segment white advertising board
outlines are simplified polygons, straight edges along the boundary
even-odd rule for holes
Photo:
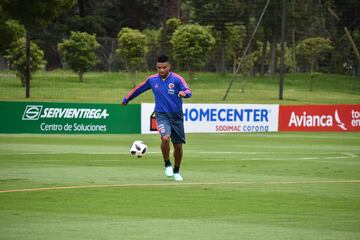
[[[183,104],[184,120],[184,124],[186,133],[215,133],[238,132],[274,132],[278,131],[278,119],[279,105],[261,104]],[[155,105],[151,103],[141,104],[141,133],[156,133],[156,129],[153,115]]]

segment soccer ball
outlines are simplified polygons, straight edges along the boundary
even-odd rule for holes
[[[130,151],[131,155],[135,156],[139,158],[144,156],[147,152],[147,145],[142,141],[141,141],[137,140],[139,141],[134,141],[130,149]]]

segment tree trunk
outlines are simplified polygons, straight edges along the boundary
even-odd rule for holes
[[[83,82],[83,78],[84,72],[80,71],[79,74],[79,78],[80,82]]]
[[[261,76],[264,76],[265,72],[266,58],[267,43],[266,38],[263,43],[262,50],[261,66]]]
[[[180,1],[178,0],[169,0],[169,8],[168,6],[169,10],[168,9],[169,17],[171,18],[175,18],[173,17],[180,19]]]
[[[111,39],[111,47],[110,52],[108,58],[108,72],[111,72],[112,70],[112,66],[113,56],[114,50],[115,40],[113,39]]]
[[[292,56],[293,64],[292,69],[293,67],[293,72],[297,72],[296,54],[296,48],[295,33],[295,29],[292,29]]]
[[[295,13],[295,0],[293,0],[291,4],[292,8],[293,23],[291,24],[293,25],[292,32],[292,55],[293,65],[292,67],[294,72],[297,72],[296,54],[296,43],[295,39],[296,29],[296,22],[294,17]]]
[[[78,0],[79,14],[79,15],[81,18],[86,17],[86,9],[85,11],[86,7],[86,0]]]
[[[221,31],[221,47],[220,45],[221,51],[221,72],[224,76],[226,72],[226,67],[225,50],[225,40],[226,36],[225,31],[225,25]]]
[[[273,29],[272,33],[272,37],[270,49],[270,57],[269,70],[269,74],[272,78],[275,74],[276,70],[276,53],[277,47],[276,40],[277,42],[276,35],[274,29]]]
[[[237,59],[238,57],[236,52],[234,53],[233,62],[233,68],[232,73],[235,74],[236,73],[237,63]]]
[[[167,14],[168,10],[167,3],[168,0],[163,0],[163,2],[162,6],[163,10],[162,15],[163,13],[162,20],[162,33],[161,46],[161,50],[164,54],[165,53],[167,52],[167,26],[166,28]]]
[[[30,68],[30,33],[28,29],[26,29],[26,59],[25,76],[26,94],[26,98],[30,98],[30,81],[31,77]]]

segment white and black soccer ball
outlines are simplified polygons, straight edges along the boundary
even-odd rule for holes
[[[131,155],[135,156],[139,158],[144,156],[147,152],[148,147],[147,146],[143,141],[137,140],[139,141],[134,141],[130,149],[130,151]]]

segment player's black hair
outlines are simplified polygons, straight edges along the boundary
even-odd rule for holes
[[[162,63],[169,62],[169,59],[167,55],[163,54],[162,54],[158,56],[157,61],[158,63]]]

